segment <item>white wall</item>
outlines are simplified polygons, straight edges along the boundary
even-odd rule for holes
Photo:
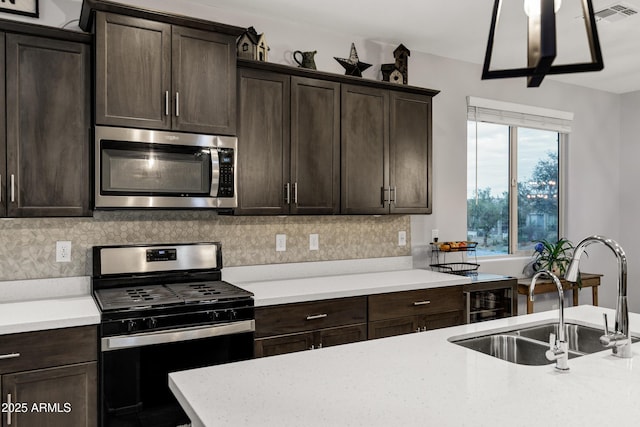
[[[576,242],[589,234],[602,234],[618,240],[630,254],[630,309],[640,312],[640,291],[634,292],[632,280],[638,274],[634,267],[635,251],[634,213],[639,204],[634,197],[634,184],[639,178],[633,155],[640,150],[634,142],[639,129],[640,93],[622,96],[556,82],[546,79],[540,88],[527,89],[524,79],[480,81],[481,66],[413,51],[409,61],[409,84],[442,91],[434,98],[433,121],[434,209],[432,215],[412,217],[412,243],[416,265],[426,264],[426,246],[431,239],[431,228],[438,228],[442,240],[463,240],[466,235],[466,96],[470,95],[573,112],[575,116],[568,152],[568,216],[566,237]],[[269,61],[292,65],[291,52],[295,50],[317,50],[316,61],[319,70],[340,73],[344,71],[332,57],[348,57],[351,42],[355,42],[361,61],[375,64],[364,73],[364,78],[379,79],[380,63],[393,62],[392,50],[398,45],[385,45],[353,35],[304,26],[292,21],[276,21],[260,16],[182,1],[164,0],[130,0],[125,3],[245,27],[254,26],[258,32],[264,32],[271,48]],[[616,267],[613,256],[601,248],[590,247],[588,259],[582,262],[582,271],[605,273],[604,283],[600,290],[600,305],[615,307],[616,285]],[[79,16],[81,0],[41,0],[41,20],[18,19],[56,26]],[[510,262],[483,263],[482,270],[489,272],[519,274],[525,261],[517,259]],[[581,300],[590,302],[589,292],[584,292]]]

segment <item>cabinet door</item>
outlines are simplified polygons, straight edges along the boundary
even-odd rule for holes
[[[431,163],[432,159],[431,126],[431,97],[397,92],[391,92],[390,97],[391,112],[390,129],[390,158],[389,165],[391,196],[394,201],[391,205],[391,213],[431,213],[431,176],[432,172]]]
[[[200,133],[235,135],[236,131],[236,72],[235,37],[211,32],[175,26],[172,29],[172,75],[174,106],[173,128],[179,130]]]
[[[291,175],[293,190],[291,213],[304,214],[339,214],[340,195],[340,83],[297,77],[291,77]]]
[[[99,12],[96,12],[96,124],[136,127],[156,129],[169,129],[171,124],[170,115],[171,107],[171,25],[137,18]]]
[[[289,214],[289,205],[286,200],[291,198],[291,189],[289,176],[290,128],[290,85],[289,76],[275,73],[241,69],[238,78],[239,89],[238,176],[239,191],[237,214]]]
[[[388,164],[389,142],[389,91],[372,88],[342,85],[342,107],[341,111],[342,123],[342,155],[341,212],[345,214],[383,214],[389,211],[388,205],[384,200],[389,198]]]
[[[2,375],[3,404],[13,402],[27,405],[19,407],[25,411],[3,412],[3,425],[15,427],[37,427],[44,426],[53,427],[84,426],[88,427],[97,425],[97,362],[81,364]]]
[[[7,211],[7,190],[9,187],[7,186],[6,161],[6,107],[5,88],[5,84],[0,84],[0,217],[5,216]],[[0,76],[5,76],[5,58],[4,51],[0,50]],[[5,46],[5,33],[0,32],[0,46]]]
[[[7,171],[9,178],[9,192],[8,215],[13,216],[81,216],[90,214],[89,200],[90,106],[90,71],[89,46],[84,44],[38,37],[8,34],[6,38],[6,117]]]
[[[256,339],[255,342],[255,357],[263,357],[308,350],[314,346],[314,335],[311,331],[307,333],[302,333],[279,336],[270,338]]]
[[[417,324],[420,330],[431,330],[460,325],[465,323],[464,315],[464,311],[452,311],[454,312],[440,313],[442,314],[423,316],[418,316]]]
[[[327,347],[351,343],[366,340],[367,338],[367,326],[364,322],[363,324],[351,325],[342,327],[323,329],[316,332],[316,347]]]
[[[403,317],[394,319],[369,322],[368,327],[368,338],[373,339],[382,338],[415,332],[416,332],[417,325],[413,316]]]

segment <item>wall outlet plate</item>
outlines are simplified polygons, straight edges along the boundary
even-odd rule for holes
[[[71,241],[56,241],[56,262],[71,262]]]
[[[439,237],[439,230],[437,229],[432,229],[431,232],[431,241],[433,242],[437,242]]]
[[[398,246],[406,246],[407,244],[407,240],[406,231],[403,230],[398,232]]]
[[[310,234],[309,237],[309,250],[311,251],[315,251],[319,250],[319,235],[317,234]]]
[[[281,252],[286,251],[286,234],[277,234],[276,237],[276,250],[277,252]]]

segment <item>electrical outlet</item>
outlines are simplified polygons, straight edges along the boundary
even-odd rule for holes
[[[407,244],[407,240],[406,231],[403,230],[398,232],[398,246],[406,246]]]
[[[286,234],[276,234],[276,251],[279,252],[286,251]]]
[[[315,251],[319,250],[319,235],[317,234],[310,234],[309,237],[309,250],[311,251]]]
[[[56,241],[56,262],[71,262],[71,241]]]
[[[439,230],[437,229],[433,229],[431,230],[432,242],[437,242],[439,237]]]

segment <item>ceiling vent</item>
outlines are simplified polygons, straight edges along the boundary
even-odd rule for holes
[[[622,3],[617,3],[596,12],[595,13],[596,22],[615,22],[632,16],[638,14],[638,11]]]

